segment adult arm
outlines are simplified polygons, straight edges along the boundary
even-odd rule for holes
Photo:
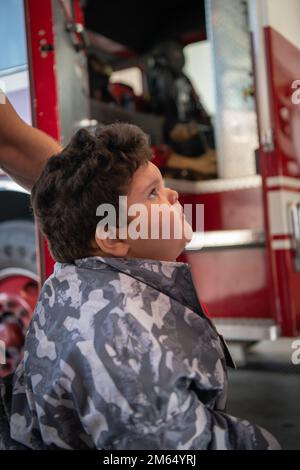
[[[0,168],[19,184],[26,189],[30,191],[35,181],[38,177],[45,163],[50,156],[61,151],[61,147],[59,143],[43,132],[30,126],[20,118],[7,98],[4,104],[0,104]]]

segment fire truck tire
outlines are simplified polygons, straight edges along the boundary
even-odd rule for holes
[[[6,268],[20,268],[28,270],[33,273],[37,273],[36,252],[36,247],[35,226],[33,222],[25,220],[13,220],[0,223],[0,270]]]

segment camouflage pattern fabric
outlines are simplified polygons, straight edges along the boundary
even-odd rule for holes
[[[0,450],[24,450],[29,449],[11,438],[10,433],[9,421],[10,417],[10,412],[12,393],[12,388],[13,374],[11,374],[4,378],[0,378]]]
[[[227,383],[226,360],[230,360],[229,353],[211,321],[204,313],[196,293],[189,264],[165,261],[101,257],[80,258],[71,263],[55,263],[53,274],[44,283],[33,317],[26,335],[24,356],[14,375],[10,399],[5,419],[0,421],[1,431],[0,446],[13,448],[16,442],[30,449],[104,449],[108,450],[145,449],[153,450],[244,449],[278,449],[278,442],[264,429],[226,414]],[[7,432],[10,427],[9,440],[3,437]]]

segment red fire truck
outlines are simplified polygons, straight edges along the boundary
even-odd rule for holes
[[[89,93],[87,54],[94,54],[113,71],[115,96],[139,99],[147,95],[146,65],[151,58],[148,52],[165,40],[175,40],[183,46],[206,44],[210,51],[211,71],[207,84],[214,92],[214,125],[218,167],[218,176],[212,179],[196,180],[166,176],[166,184],[179,192],[181,204],[204,204],[204,234],[195,232],[192,241],[178,260],[190,263],[199,296],[219,329],[232,344],[247,345],[265,339],[274,340],[280,336],[297,336],[300,331],[300,21],[300,0],[225,0],[171,1],[159,6],[137,2],[103,2],[71,0],[9,0],[0,6],[1,35],[0,49],[5,47],[4,59],[0,59],[0,83],[22,118],[65,144],[78,127],[92,127],[98,122],[126,119],[151,132],[156,163],[161,166],[166,146],[161,131],[162,117],[122,107],[122,103],[111,105],[95,99]],[[31,317],[41,284],[52,273],[53,263],[45,241],[34,223],[30,209],[28,193],[2,173],[0,180],[0,338],[5,340],[7,359],[1,373],[6,374],[15,366],[22,348],[26,328]],[[202,80],[208,66],[203,54],[194,65],[194,82]],[[139,86],[136,91],[124,79],[129,76],[139,76]]]

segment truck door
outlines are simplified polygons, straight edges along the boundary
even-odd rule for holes
[[[300,214],[300,80],[300,0],[285,2],[270,0],[259,1],[253,0],[249,2],[251,14],[251,27],[256,75],[256,94],[259,119],[260,146],[259,151],[263,184],[263,194],[266,234],[266,246],[268,254],[268,263],[273,293],[274,316],[281,327],[282,334],[290,336],[298,334],[300,329]]]

